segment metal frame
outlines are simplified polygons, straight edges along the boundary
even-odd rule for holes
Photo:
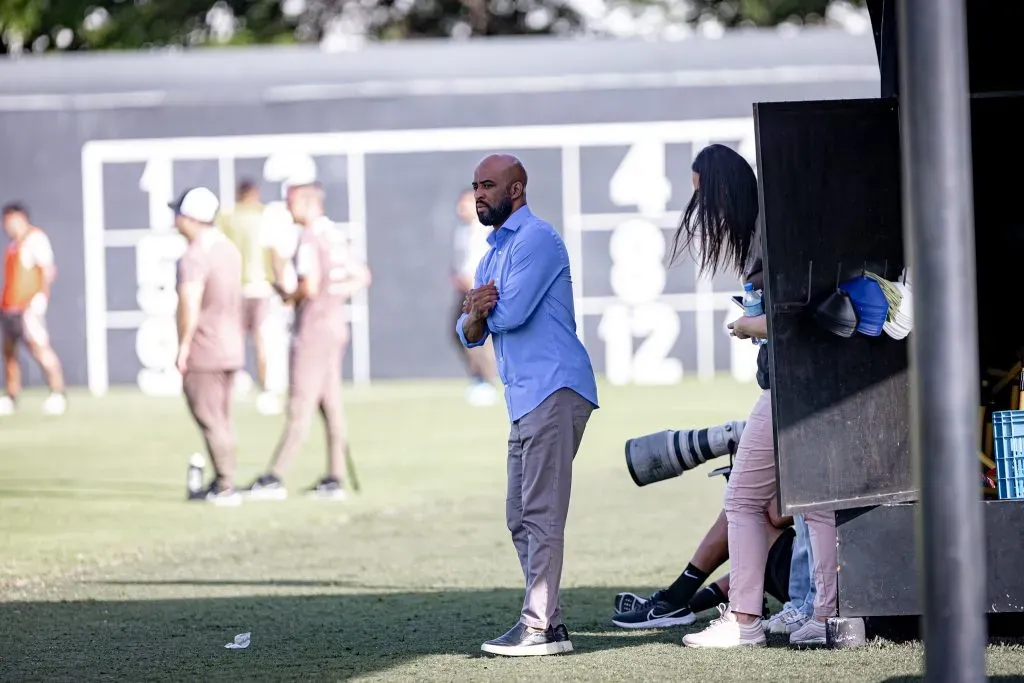
[[[898,6],[900,105],[905,243],[913,271],[915,332],[911,337],[911,377],[912,451],[922,497],[916,525],[924,627],[926,680],[971,683],[985,680],[984,650],[987,638],[984,603],[985,550],[975,454],[979,440],[976,411],[980,400],[974,226],[965,0],[901,0]]]

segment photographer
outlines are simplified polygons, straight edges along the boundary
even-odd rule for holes
[[[723,510],[705,535],[684,571],[668,588],[656,592],[647,598],[626,592],[616,595],[613,623],[620,628],[633,629],[648,629],[690,625],[695,622],[696,614],[728,601],[730,579],[727,575],[702,588],[703,582],[729,559],[727,517]],[[790,571],[794,549],[794,535],[791,518],[771,515],[765,530],[770,547],[769,555],[764,570],[764,591],[782,603],[789,602]],[[767,604],[763,603],[762,616],[767,618]]]

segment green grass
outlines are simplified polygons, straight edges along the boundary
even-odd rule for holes
[[[506,420],[503,408],[473,409],[463,404],[461,383],[384,384],[346,394],[354,453],[365,492],[345,505],[295,500],[222,509],[183,503],[186,459],[200,444],[181,400],[147,399],[123,390],[100,401],[74,394],[69,415],[54,421],[39,415],[39,396],[27,396],[22,413],[0,424],[0,680],[473,680],[882,681],[920,673],[921,647],[878,643],[857,652],[791,651],[776,641],[768,651],[710,652],[684,650],[679,644],[682,631],[623,633],[607,622],[616,590],[657,588],[675,576],[720,508],[724,482],[699,471],[642,490],[634,486],[623,465],[623,439],[672,426],[706,425],[746,415],[757,389],[724,381],[665,388],[602,388],[602,408],[593,417],[577,462],[567,541],[563,604],[578,653],[560,658],[501,660],[478,656],[479,643],[504,631],[516,618],[521,598],[521,575],[503,524]],[[283,420],[261,417],[245,402],[239,403],[240,479],[245,482],[265,467]],[[289,481],[294,488],[312,483],[324,465],[322,436],[317,429]],[[1024,650],[1003,645],[989,649],[990,674],[1008,675],[1024,671]],[[253,633],[250,649],[230,652],[222,646],[244,630]]]

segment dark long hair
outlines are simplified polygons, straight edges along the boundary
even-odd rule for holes
[[[682,253],[689,252],[697,261],[700,275],[715,275],[722,266],[731,266],[741,273],[746,265],[755,233],[759,208],[756,176],[748,162],[739,154],[730,148],[719,144],[712,144],[702,150],[692,163],[692,171],[699,175],[699,186],[690,199],[674,237],[670,263],[674,263]]]

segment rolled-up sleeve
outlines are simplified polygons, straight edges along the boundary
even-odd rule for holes
[[[525,234],[514,246],[509,256],[510,260],[508,274],[499,293],[498,303],[487,318],[487,326],[492,333],[508,332],[521,326],[529,320],[546,293],[567,263],[567,258],[563,261],[563,250],[553,236],[544,231],[536,230]]]
[[[475,342],[471,342],[467,340],[463,327],[464,324],[468,317],[468,315],[464,313],[458,319],[456,327],[456,331],[461,342],[466,348],[473,348],[481,346],[485,343],[490,332],[485,325],[484,329],[484,334],[481,339]]]
[[[466,337],[463,327],[465,322],[469,314],[463,313],[459,318],[456,325],[456,332],[462,344],[467,348],[473,348],[481,346],[485,343],[491,332],[485,324],[484,328],[484,334],[481,339],[476,342],[469,342]],[[473,288],[479,288],[482,284],[482,271],[483,261],[481,260],[476,269],[473,282]]]

